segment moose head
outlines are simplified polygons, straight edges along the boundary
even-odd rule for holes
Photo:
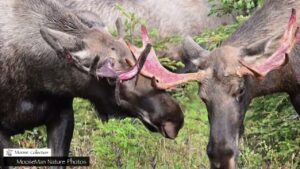
[[[91,20],[86,13],[84,17],[78,17],[70,14],[67,19],[61,21],[70,28],[81,31],[59,31],[46,26],[41,27],[40,31],[43,38],[54,50],[59,57],[73,65],[74,68],[92,78],[88,85],[89,87],[83,95],[83,97],[93,101],[93,103],[103,121],[112,116],[123,117],[136,117],[141,119],[141,120],[149,130],[159,132],[164,136],[168,138],[175,138],[183,124],[183,114],[181,109],[177,102],[169,95],[165,91],[159,90],[151,86],[151,79],[141,77],[138,73],[143,66],[149,53],[152,45],[148,43],[133,67],[129,67],[125,60],[134,58],[123,39],[124,35],[123,25],[119,19],[116,23],[119,35],[117,39],[110,35],[107,30],[97,24],[97,21]]]

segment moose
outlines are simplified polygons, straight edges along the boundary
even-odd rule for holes
[[[114,0],[106,1],[108,0],[62,0],[63,3],[69,8],[76,10],[86,10],[91,11],[99,15],[104,24],[109,28],[114,27],[114,22],[118,17],[125,18],[124,14],[115,6],[118,4],[127,12],[132,12],[138,17],[147,22],[148,28],[153,29],[157,29],[157,34],[159,38],[165,38],[177,35],[177,36],[196,35],[202,33],[205,29],[215,28],[221,25],[229,24],[234,22],[234,17],[230,15],[225,15],[221,17],[210,15],[211,4],[206,0],[161,0],[157,1],[149,0],[128,0],[124,1]],[[181,44],[171,43],[167,45],[168,50],[159,51],[160,56],[172,57],[174,59],[181,60],[182,50]],[[133,31],[134,35],[138,35],[138,29]]]
[[[93,104],[100,118],[105,121],[113,117],[131,117],[140,119],[150,131],[159,132],[166,138],[175,138],[183,125],[183,113],[177,102],[166,92],[152,87],[152,80],[138,74],[145,62],[152,45],[147,44],[139,59],[135,60],[136,64],[131,68],[125,61],[134,57],[123,39],[122,25],[118,22],[119,37],[115,38],[107,32],[99,21],[94,20],[98,15],[91,13],[75,13],[56,0],[2,0],[0,4],[0,95],[0,141],[1,157],[3,157],[2,149],[8,147],[15,147],[11,141],[10,136],[24,132],[38,126],[45,125],[47,130],[48,145],[52,150],[52,156],[63,157],[68,156],[74,125],[74,114],[72,106],[73,98],[78,97],[86,99]]]
[[[300,44],[297,39],[299,29],[297,20],[300,16],[296,14],[296,9],[300,9],[300,1],[286,0],[287,1],[275,0],[266,0],[265,4],[257,11],[229,38],[218,48],[212,51],[206,50],[200,46],[190,37],[186,37],[183,43],[185,55],[194,59],[195,67],[190,67],[190,73],[175,74],[164,69],[159,63],[152,48],[146,62],[141,72],[143,75],[153,79],[153,85],[160,89],[170,89],[175,87],[180,84],[190,81],[198,81],[200,84],[199,96],[207,106],[210,128],[209,142],[207,146],[207,153],[211,163],[211,168],[218,169],[237,168],[237,162],[239,138],[243,134],[244,128],[243,122],[246,111],[252,99],[256,97],[279,92],[285,92],[289,94],[293,106],[298,114],[300,114],[300,94],[299,81],[300,74],[298,66],[300,63],[299,54]],[[131,49],[137,58],[141,52],[150,41],[145,28],[142,34],[144,48],[139,48],[131,45]],[[284,23],[288,21],[290,15],[290,19],[287,26]]]

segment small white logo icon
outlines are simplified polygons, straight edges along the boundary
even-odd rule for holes
[[[13,150],[9,149],[6,150],[6,155],[10,157],[12,156]]]

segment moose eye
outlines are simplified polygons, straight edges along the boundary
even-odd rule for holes
[[[112,46],[111,50],[115,51],[115,48],[113,47]]]

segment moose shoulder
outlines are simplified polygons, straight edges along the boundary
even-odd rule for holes
[[[93,14],[87,14],[81,15],[67,9],[56,0],[5,0],[0,2],[0,43],[0,68],[1,72],[0,85],[1,96],[0,101],[0,149],[7,147],[13,147],[9,137],[41,125],[47,125],[48,144],[52,151],[52,156],[67,156],[68,154],[74,126],[74,117],[72,105],[74,96],[87,99],[93,104],[102,120],[107,120],[111,117],[132,117],[139,118],[149,130],[159,132],[167,138],[175,138],[183,124],[183,114],[181,108],[165,91],[157,90],[151,86],[151,79],[137,75],[141,67],[150,48],[145,50],[134,67],[130,68],[124,60],[132,58],[132,54],[123,40],[114,38],[103,28],[102,24],[90,18]],[[124,81],[119,84],[119,80]]]

